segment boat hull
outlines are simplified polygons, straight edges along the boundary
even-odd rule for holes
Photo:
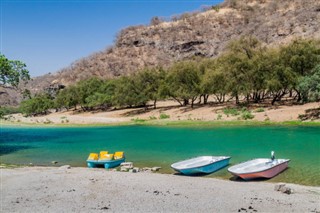
[[[177,169],[172,167],[174,170],[179,172],[185,175],[193,175],[201,173],[204,174],[209,174],[221,169],[227,166],[229,163],[230,158],[227,158],[207,165],[191,168],[181,169]]]
[[[287,169],[289,161],[285,161],[285,162],[279,164],[275,166],[265,170],[261,171],[244,173],[239,173],[233,172],[229,170],[229,172],[235,176],[237,176],[245,180],[249,180],[259,178],[271,178],[277,175],[286,169]]]
[[[125,161],[125,158],[121,158],[123,159],[111,160],[87,160],[87,166],[90,168],[94,168],[103,167],[107,169],[109,168],[113,168],[118,166],[123,162]]]

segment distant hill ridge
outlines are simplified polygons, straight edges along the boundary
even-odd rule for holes
[[[113,46],[84,58],[77,60],[69,66],[53,74],[47,74],[33,79],[33,81],[28,87],[33,91],[39,91],[52,85],[70,85],[80,80],[86,79],[92,76],[96,76],[104,78],[111,78],[123,75],[128,75],[137,71],[145,67],[162,66],[166,67],[177,61],[195,56],[214,57],[221,53],[230,40],[236,39],[243,35],[254,35],[261,41],[268,45],[275,45],[284,44],[297,37],[310,38],[320,38],[320,2],[317,0],[283,0],[279,1],[269,0],[228,0],[219,5],[206,9],[206,11],[194,13],[186,13],[174,18],[168,22],[163,22],[158,17],[152,18],[152,23],[148,26],[137,26],[129,27],[120,31]]]

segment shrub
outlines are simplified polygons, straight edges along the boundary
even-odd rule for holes
[[[253,116],[250,111],[244,111],[241,116],[241,118],[245,120],[252,119],[254,118],[254,114]]]
[[[149,119],[151,120],[155,120],[158,119],[154,116],[149,116]]]
[[[165,119],[170,118],[170,116],[166,114],[163,113],[162,115],[161,113],[159,118],[161,119]]]
[[[259,108],[254,111],[256,112],[262,112],[266,111],[262,108]]]
[[[221,120],[222,118],[222,114],[217,114],[217,120]]]
[[[212,6],[212,9],[216,11],[217,12],[219,12],[220,8],[217,4],[216,6]]]
[[[135,119],[130,119],[133,121],[138,123],[142,123],[146,121],[145,119],[133,118]]]
[[[224,114],[226,114],[229,118],[229,115],[236,116],[240,114],[240,112],[235,108],[227,108],[223,110]]]
[[[153,17],[152,18],[150,21],[150,25],[158,25],[163,22],[164,22],[164,19],[157,16]]]
[[[4,117],[4,116],[9,114],[20,113],[20,109],[19,108],[11,107],[1,107],[0,105],[0,119]]]
[[[49,124],[54,123],[52,121],[47,118],[46,119],[43,123],[45,124]]]

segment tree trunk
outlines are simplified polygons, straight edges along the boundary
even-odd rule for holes
[[[278,97],[277,94],[272,100],[271,105],[275,105],[274,104],[276,101]]]
[[[195,107],[194,106],[194,103],[197,98],[197,96],[193,97],[192,96],[191,103],[191,108]]]
[[[272,100],[271,105],[275,105],[273,104],[277,101],[281,101],[281,98],[286,94],[286,90],[282,90],[284,91],[277,92],[273,99]]]
[[[183,106],[183,103],[178,99],[174,97],[171,97],[176,101],[182,106]]]
[[[157,99],[155,99],[154,102],[154,109],[156,109],[156,105]]]
[[[250,101],[250,94],[247,94],[246,97],[246,101],[248,105]]]
[[[204,98],[205,99],[205,96],[206,95],[200,95],[198,104],[200,105],[201,103],[201,97],[204,97]],[[204,102],[205,102],[205,100],[204,99]]]
[[[302,100],[301,93],[299,91],[295,90],[297,94],[297,102],[300,102]]]
[[[236,100],[236,104],[239,104],[240,103],[239,100],[238,94],[235,95]]]
[[[207,104],[209,96],[210,95],[206,94],[202,97],[204,97],[204,104]]]
[[[259,92],[255,92],[254,95],[253,100],[254,98],[254,103],[259,103],[259,102],[261,99],[261,93]]]

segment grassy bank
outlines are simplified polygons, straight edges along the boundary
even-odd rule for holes
[[[298,121],[300,120],[292,121],[277,122],[267,121],[243,121],[239,120],[235,121],[200,121],[196,120],[196,121],[192,120],[174,121],[169,121],[164,120],[154,121],[155,120],[150,121],[138,120],[140,121],[135,121],[131,124],[142,125],[144,125],[149,126],[147,125],[162,126],[200,126],[198,127],[205,126],[203,127],[210,126],[320,126],[320,122],[316,121]]]
[[[138,119],[124,122],[104,123],[80,124],[47,124],[31,123],[11,122],[0,120],[1,126],[24,127],[24,126],[33,127],[90,127],[113,126],[124,126],[133,125],[156,126],[167,126],[180,127],[178,126],[185,127],[205,127],[216,126],[214,127],[223,126],[320,126],[320,121],[299,121],[301,120],[289,121],[278,122],[268,121],[241,120],[231,121],[209,121],[189,120],[185,120],[175,121],[163,119],[164,120],[149,120]]]

